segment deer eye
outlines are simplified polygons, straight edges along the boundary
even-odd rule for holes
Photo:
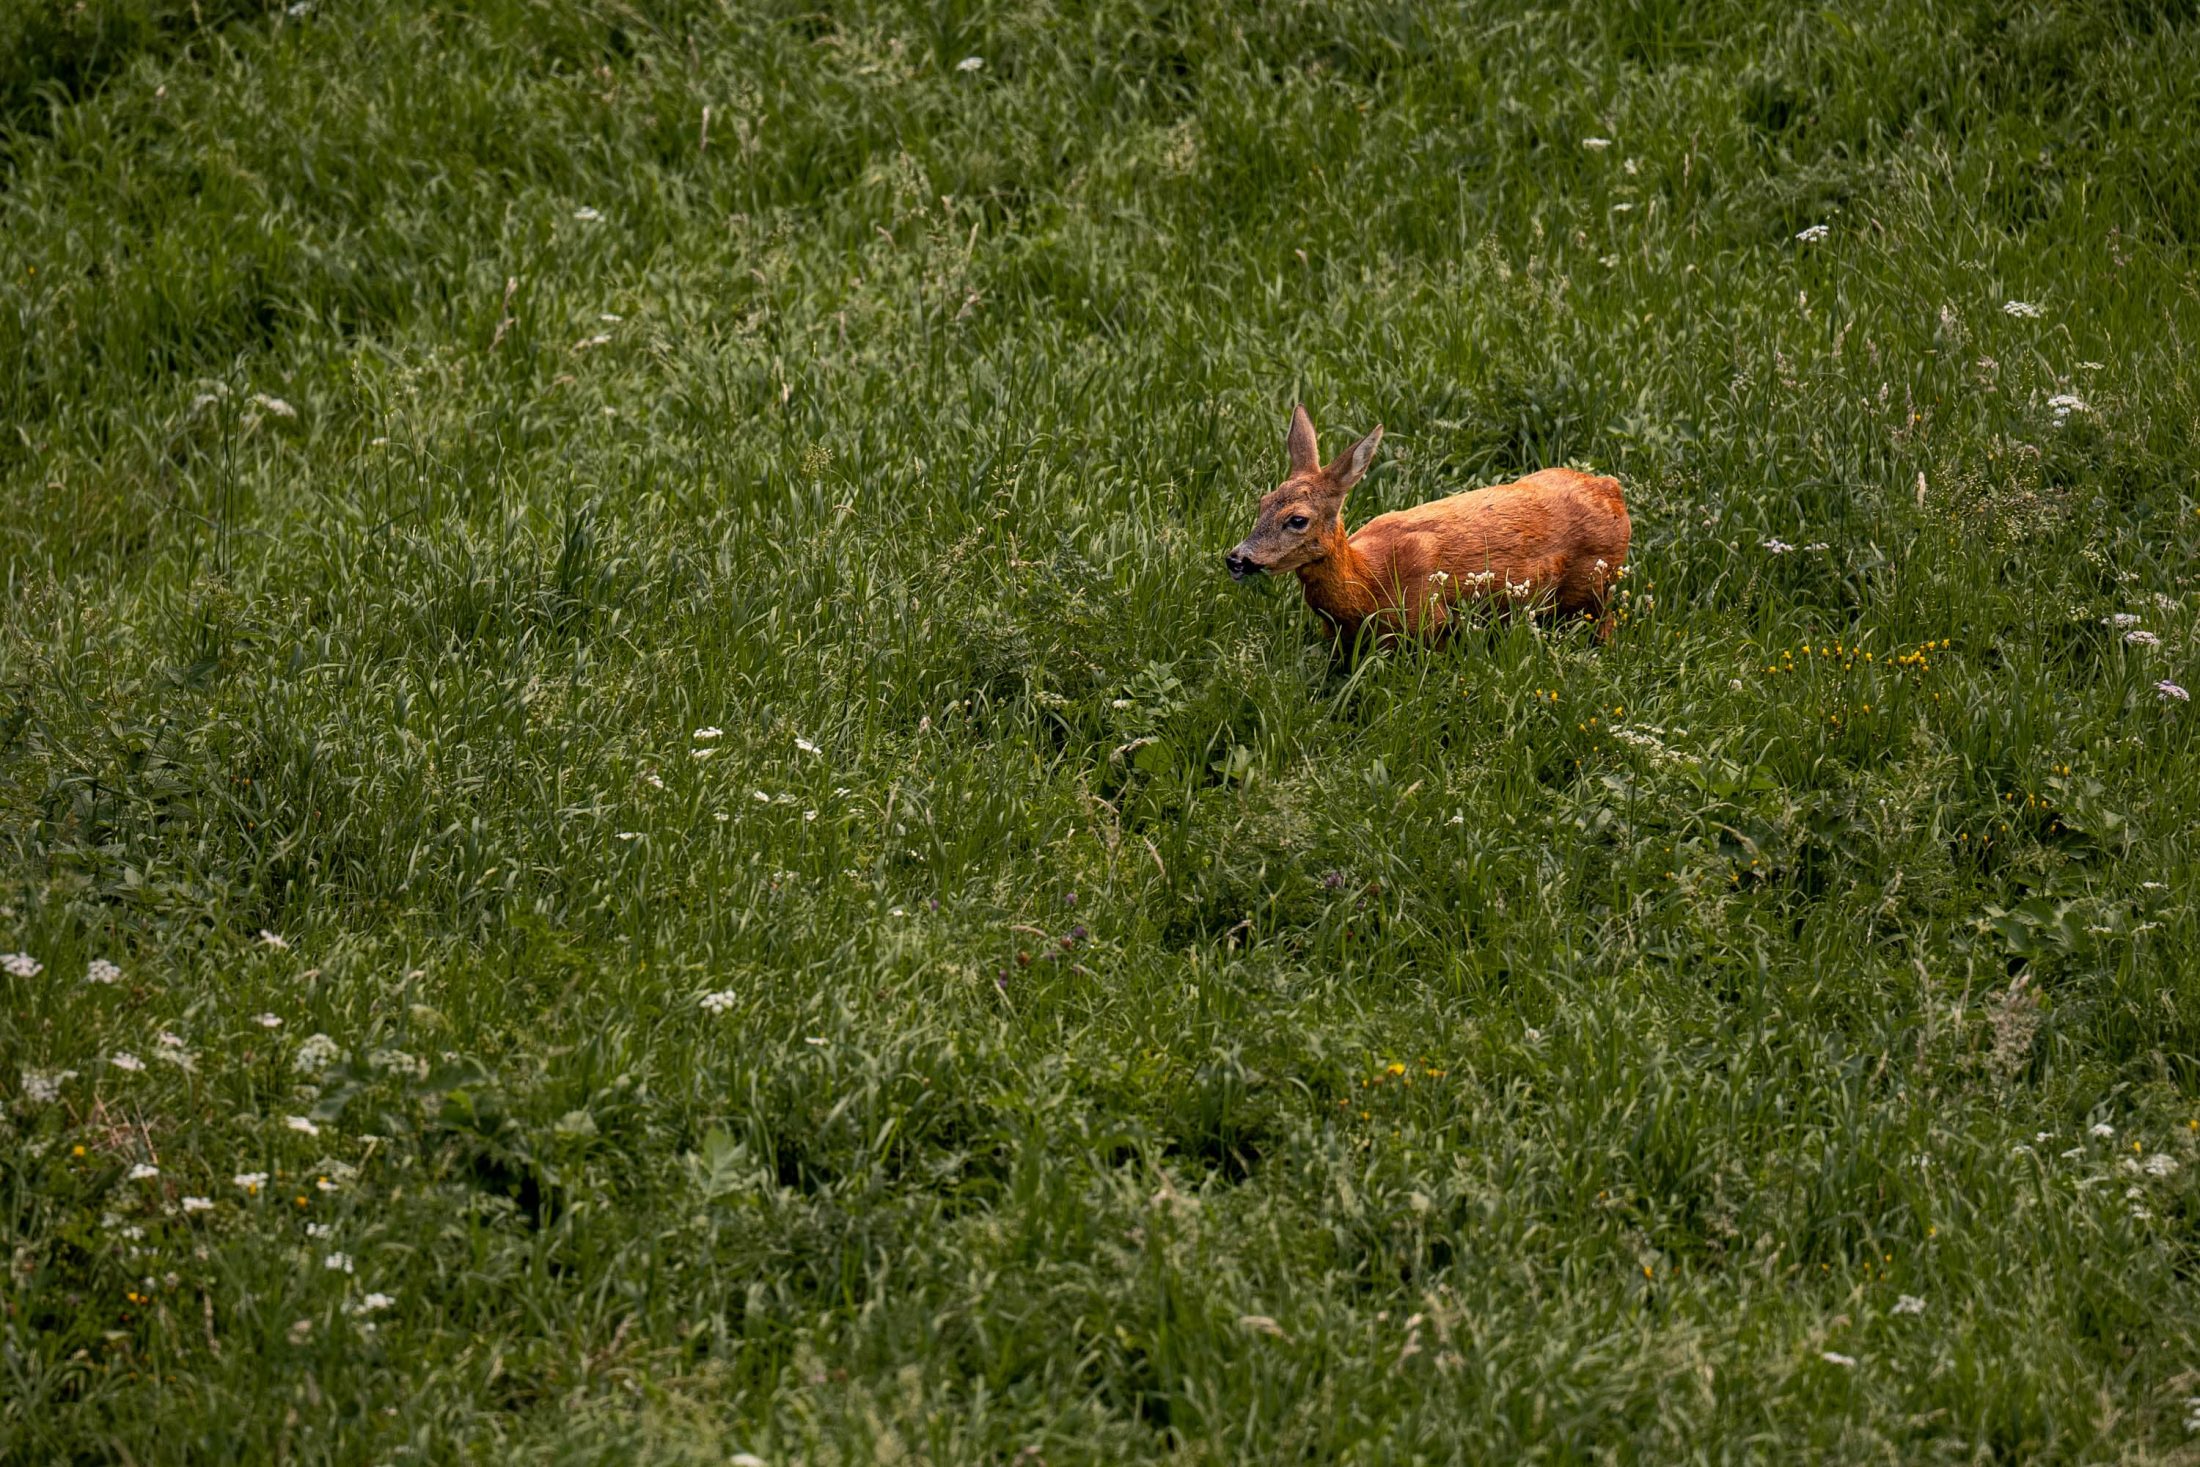
[[[1287,522],[1287,528],[1294,530],[1302,530],[1308,527],[1310,520],[1306,515],[1293,515]]]

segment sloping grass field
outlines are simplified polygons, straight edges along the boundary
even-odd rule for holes
[[[29,1462],[2193,1461],[2200,1428],[2200,709],[2200,7],[2129,0],[1430,6],[511,0],[26,0],[0,8],[0,1330],[0,1461]],[[1561,462],[1619,475],[1635,521],[1620,627],[1490,622],[1441,647],[1332,659],[1295,587],[1223,576],[1303,399],[1333,448],[1386,425],[1347,521]]]

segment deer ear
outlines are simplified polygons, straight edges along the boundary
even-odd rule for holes
[[[1382,437],[1383,428],[1378,424],[1371,432],[1342,453],[1326,468],[1325,473],[1340,493],[1349,490],[1363,476],[1370,464]]]
[[[1314,472],[1320,465],[1315,429],[1304,405],[1295,405],[1287,437],[1287,447],[1291,473],[1295,475]]]

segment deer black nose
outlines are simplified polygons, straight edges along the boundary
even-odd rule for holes
[[[1259,568],[1255,562],[1241,551],[1233,549],[1225,555],[1226,568],[1234,580],[1243,580],[1257,573]]]

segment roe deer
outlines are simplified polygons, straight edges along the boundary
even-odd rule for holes
[[[1630,524],[1619,482],[1565,468],[1546,468],[1510,484],[1475,490],[1378,516],[1348,536],[1340,514],[1346,494],[1367,470],[1382,434],[1380,425],[1325,466],[1320,460],[1314,427],[1302,404],[1294,411],[1287,439],[1290,473],[1261,500],[1255,528],[1226,558],[1227,570],[1238,581],[1260,573],[1296,572],[1308,602],[1348,645],[1371,619],[1385,641],[1400,633],[1432,640],[1444,633],[1457,601],[1484,601],[1499,608],[1552,606],[1563,615],[1595,616],[1600,638],[1609,640],[1613,623],[1607,600],[1629,550]]]

